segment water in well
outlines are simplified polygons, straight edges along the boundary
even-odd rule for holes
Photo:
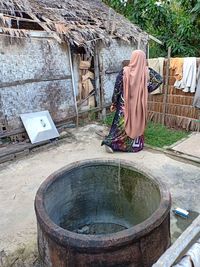
[[[92,223],[82,226],[81,226],[77,228],[71,229],[71,231],[81,234],[99,235],[105,234],[118,232],[124,230],[128,228],[124,226],[119,224],[113,223],[100,222],[98,223]],[[65,225],[65,222],[68,220],[64,220],[61,224],[60,226],[65,229],[68,229],[68,225]]]
[[[86,169],[78,170],[71,180],[65,180],[65,188],[68,188],[68,194],[61,207],[62,211],[56,219],[61,227],[70,231],[81,234],[99,235],[115,233],[132,227],[142,222],[146,219],[159,207],[160,195],[157,185],[137,171],[126,169],[120,166],[109,166],[103,169],[104,173],[102,176],[102,166],[96,166]],[[55,210],[52,210],[53,217],[58,214],[59,209]]]

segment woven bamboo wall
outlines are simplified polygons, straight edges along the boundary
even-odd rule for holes
[[[191,93],[184,93],[182,90],[176,89],[173,87],[175,80],[174,75],[174,71],[170,70],[169,85],[167,97],[166,110],[165,121],[165,125],[169,127],[185,129],[188,131],[200,131],[200,110],[192,106],[193,100],[195,95]],[[163,86],[163,94],[157,95],[149,95],[148,106],[149,116],[149,120],[159,123],[162,123],[163,118],[164,106],[164,96],[166,88],[167,87]],[[164,82],[166,78],[166,62],[165,60],[164,69]]]

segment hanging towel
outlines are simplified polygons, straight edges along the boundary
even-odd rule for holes
[[[181,260],[179,263],[174,266],[175,267],[199,267],[200,265],[200,239],[198,242],[193,245]]]
[[[189,92],[194,93],[196,88],[196,81],[197,69],[196,58],[194,57],[186,57],[188,58],[184,58],[183,69],[183,77],[180,81],[176,81],[174,85],[174,87],[178,89],[182,89],[184,93],[185,92]]]
[[[160,57],[158,58],[156,58],[148,59],[148,66],[154,70],[161,75],[162,79],[163,77],[163,72],[164,62],[164,58]],[[161,94],[162,92],[162,85],[160,86],[155,90],[152,92],[150,93],[153,94]]]
[[[197,108],[200,108],[200,63],[199,65],[197,75],[197,82],[196,91],[194,99],[193,106]]]
[[[177,81],[178,79],[178,81],[182,79],[183,77],[183,58],[172,58],[170,61],[170,69],[174,70],[175,72],[174,76]]]

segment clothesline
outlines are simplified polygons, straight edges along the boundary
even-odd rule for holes
[[[181,90],[186,93],[195,93],[193,105],[195,107],[200,108],[200,58],[194,57],[186,57],[184,58],[171,58],[170,60],[170,64],[169,68],[173,70],[174,72],[174,76],[176,80],[174,86],[177,89]],[[148,60],[149,67],[153,68],[154,69],[161,74],[161,77],[163,75],[164,63],[165,58],[154,58]],[[158,94],[162,93],[162,88],[160,88],[154,93]]]

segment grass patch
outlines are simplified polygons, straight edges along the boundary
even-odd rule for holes
[[[103,124],[104,124],[110,127],[112,124],[114,117],[115,113],[113,112],[107,115],[106,116],[104,120],[103,119]]]
[[[148,122],[145,132],[145,143],[152,146],[162,148],[165,146],[169,146],[182,139],[183,138],[187,137],[189,134],[188,132],[181,130],[170,129],[163,125],[151,122]],[[103,122],[105,124],[108,126],[111,126],[113,121],[114,113],[112,113],[107,115]]]
[[[161,148],[165,146],[169,146],[178,141],[188,136],[189,134],[188,132],[180,130],[170,129],[163,125],[151,122],[149,122],[145,131],[145,143],[150,145],[153,146]]]

